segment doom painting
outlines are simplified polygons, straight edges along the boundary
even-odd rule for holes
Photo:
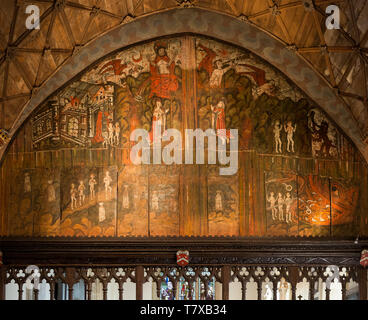
[[[92,69],[46,103],[42,110],[33,117],[33,145],[36,150],[44,150],[63,147],[117,148],[130,146],[130,135],[136,128],[143,128],[152,133],[155,125],[159,122],[164,132],[167,127],[181,129],[181,119],[180,112],[182,95],[181,90],[181,41],[176,39],[158,41],[123,51],[107,59],[102,63]]]

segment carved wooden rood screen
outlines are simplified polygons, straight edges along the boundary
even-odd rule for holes
[[[56,244],[51,241],[42,242],[33,241],[34,249],[29,245],[20,249],[21,242],[6,240],[0,240],[1,247],[4,253],[4,263],[1,267],[0,298],[8,300],[250,300],[367,300],[367,271],[359,265],[359,256],[365,241],[360,241],[358,245],[351,241],[309,241],[308,245],[300,241],[297,246],[288,242],[268,241],[222,241],[213,239],[207,241],[201,240],[195,244],[190,241],[163,241],[160,249],[158,240],[146,241],[139,241],[134,245],[121,244],[118,249],[118,241],[103,241],[101,245],[90,241],[82,253],[82,242],[70,241],[69,247],[62,247],[66,242]],[[190,252],[190,264],[182,268],[176,264],[174,247],[183,248],[185,243]],[[51,243],[55,246],[51,253]]]

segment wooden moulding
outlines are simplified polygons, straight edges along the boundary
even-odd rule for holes
[[[176,265],[176,251],[180,249],[190,250],[190,265],[196,266],[249,265],[283,265],[314,266],[323,265],[358,266],[360,257],[361,251],[368,246],[368,240],[362,239],[357,243],[352,239],[318,238],[314,239],[292,238],[275,238],[271,239],[247,238],[201,238],[189,237],[117,238],[10,238],[2,237],[0,241],[0,249],[3,253],[3,261],[5,265],[24,265],[35,264],[40,266],[63,265],[68,266],[79,265],[115,265],[133,266]]]

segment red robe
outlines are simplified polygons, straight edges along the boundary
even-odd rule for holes
[[[103,115],[105,115],[107,124],[108,127],[110,121],[109,121],[108,117],[109,115],[106,111],[104,114],[101,110],[100,112],[99,110],[96,122],[95,135],[92,141],[94,143],[100,143],[104,142],[104,139],[102,135],[102,129]]]
[[[179,86],[177,78],[174,72],[175,67],[175,63],[173,62],[169,65],[169,69],[170,73],[168,74],[160,74],[157,66],[156,66],[159,61],[163,60],[169,63],[171,59],[167,55],[162,57],[158,56],[156,57],[155,61],[154,61],[156,65],[152,65],[152,63],[150,67],[151,71],[151,90],[150,97],[155,95],[161,98],[170,99],[170,93],[177,90]]]
[[[217,136],[225,138],[232,138],[234,137],[230,134],[230,130],[226,130],[226,126],[225,121],[226,117],[225,116],[225,110],[224,108],[220,108],[216,106],[213,111],[214,112],[216,113],[216,122],[215,126],[216,128],[216,132]]]

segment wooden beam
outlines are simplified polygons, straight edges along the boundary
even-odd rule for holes
[[[229,300],[229,287],[231,275],[231,269],[229,265],[226,265],[221,268],[222,290],[222,300]]]
[[[0,301],[3,300],[5,300],[5,291],[6,271],[6,267],[4,265],[0,264]]]
[[[365,98],[356,94],[347,92],[339,91],[339,94],[342,96],[352,98],[360,101],[364,101],[365,99]]]
[[[32,90],[33,86],[33,85],[30,80],[27,74],[19,61],[15,56],[12,60],[12,62],[16,68],[19,73],[22,77],[29,90]]]
[[[28,30],[28,29],[20,35],[15,42],[12,43],[12,46],[17,47],[23,40],[27,38],[27,36],[31,34],[34,30]],[[53,6],[51,6],[41,15],[40,20],[40,25],[46,19],[53,10],[54,9]]]
[[[99,13],[96,9],[96,11],[91,10],[90,15],[87,22],[85,27],[83,33],[81,40],[81,44],[83,45],[88,31],[91,24],[94,19],[98,14]],[[96,6],[98,6],[100,4],[100,0],[99,0],[96,2]]]
[[[367,269],[363,267],[359,267],[358,271],[359,283],[359,288],[360,300],[368,300],[367,297]]]
[[[232,11],[235,16],[238,16],[239,14],[239,12],[232,0],[226,0],[227,5],[228,4]]]
[[[27,93],[23,93],[19,94],[11,96],[7,96],[0,98],[0,102],[4,102],[20,98],[29,97],[31,97],[31,94]]]
[[[360,34],[359,29],[357,24],[357,20],[355,14],[354,8],[353,5],[352,0],[347,0],[349,7],[351,15],[353,27],[355,35],[355,40],[358,44],[360,39]]]
[[[315,24],[321,43],[322,46],[326,46],[326,43],[322,29],[319,19],[317,15],[317,11],[315,10],[313,10],[313,16]],[[330,77],[330,82],[333,87],[336,87],[336,82],[330,58],[328,51],[326,50],[325,54],[324,52],[325,60],[326,64],[329,71]]]
[[[12,20],[9,33],[8,44],[9,46],[13,41],[14,34],[16,22],[19,10],[19,5],[18,7],[17,1],[14,1],[14,11]]]
[[[142,266],[137,266],[136,269],[135,273],[136,285],[136,300],[143,300],[143,293],[144,275],[144,267]]]
[[[354,48],[350,46],[326,46],[327,51],[329,52],[340,53],[353,52],[354,50]],[[297,51],[303,53],[316,53],[321,52],[321,47],[317,46],[315,47],[310,47],[298,48]]]
[[[65,13],[64,8],[61,7],[59,11],[58,9],[59,16],[64,27],[67,35],[73,47],[75,47],[76,43],[73,33],[68,20]]]
[[[3,80],[3,84],[2,97],[8,96],[7,95],[7,87],[8,83],[9,69],[9,60],[8,58],[5,62],[4,76]]]
[[[346,84],[347,81],[346,80],[347,77],[351,71],[351,70],[354,66],[358,57],[355,55],[351,55],[350,60],[348,63],[348,66],[345,71],[343,75],[338,84],[338,88],[341,90],[343,90],[347,87]]]

